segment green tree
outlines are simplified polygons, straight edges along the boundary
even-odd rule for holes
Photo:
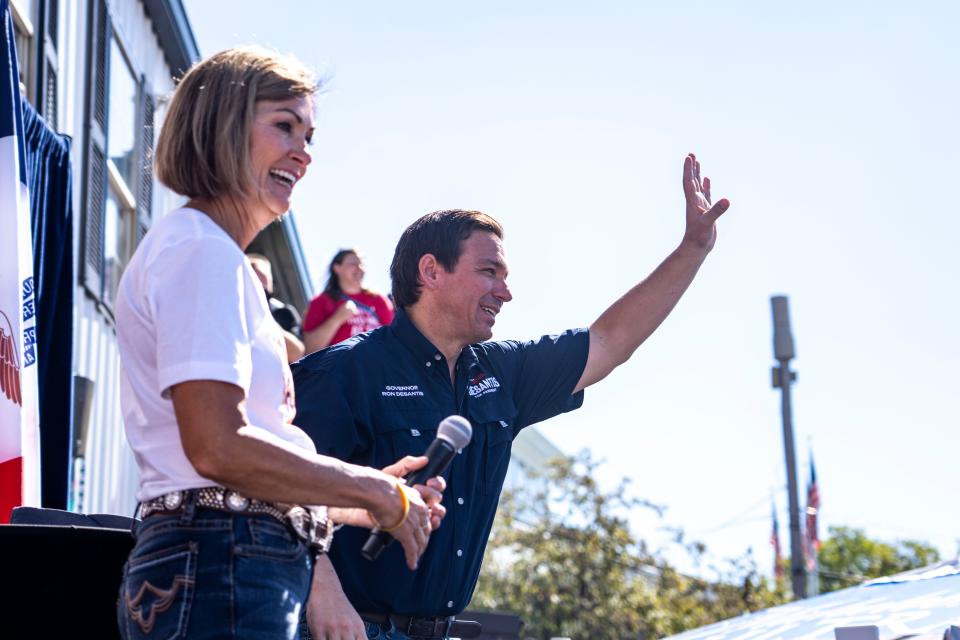
[[[821,594],[857,584],[865,580],[889,575],[933,564],[941,560],[939,552],[927,543],[913,540],[898,541],[892,544],[868,538],[862,529],[838,526],[829,528],[829,538],[823,542],[818,553]]]
[[[531,478],[520,491],[504,493],[473,603],[472,608],[515,612],[525,620],[524,637],[544,640],[558,636],[595,639],[656,638],[785,601],[784,593],[758,575],[750,557],[735,561],[714,580],[685,576],[631,533],[627,518],[636,508],[661,512],[661,508],[628,495],[626,481],[609,493],[600,489],[593,476],[598,465],[586,451],[575,457],[556,460],[545,476]],[[680,532],[676,543],[698,558],[706,551],[701,543],[684,543]]]

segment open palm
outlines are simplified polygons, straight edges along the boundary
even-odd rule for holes
[[[716,232],[715,221],[729,208],[730,202],[724,198],[713,204],[711,198],[711,183],[708,177],[701,178],[701,164],[692,153],[685,158],[683,172],[683,188],[686,201],[686,227],[683,241],[709,252],[713,248],[716,238]]]

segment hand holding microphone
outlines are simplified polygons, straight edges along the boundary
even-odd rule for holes
[[[459,450],[468,445],[472,435],[472,428],[467,420],[459,416],[451,416],[440,422],[436,439],[431,444],[425,454],[427,461],[423,467],[405,476],[406,486],[398,485],[398,491],[411,492],[414,485],[426,484],[429,479],[438,476],[444,472]],[[362,550],[363,556],[369,560],[375,560],[395,537],[378,526],[371,533]],[[439,522],[435,522],[432,526],[425,527],[423,532],[428,536],[430,532]],[[433,513],[432,520],[438,520],[443,515],[441,510],[438,515]],[[399,528],[404,523],[402,519],[393,529]],[[410,502],[405,502],[405,514]],[[402,535],[400,531],[395,531],[398,536]],[[433,487],[431,491],[437,491],[437,487]],[[411,560],[408,553],[408,566]],[[405,460],[396,464],[402,465]],[[438,500],[430,500],[436,504]],[[442,491],[443,485],[438,488]]]

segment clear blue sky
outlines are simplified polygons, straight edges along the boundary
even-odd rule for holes
[[[636,495],[668,506],[666,520],[705,542],[715,558],[739,555],[752,546],[761,570],[769,571],[770,494],[774,492],[784,534],[787,528],[779,396],[770,386],[771,342],[770,295],[788,294],[796,343],[795,421],[803,486],[811,441],[823,500],[821,524],[861,526],[877,538],[924,538],[952,556],[960,538],[960,512],[953,505],[960,437],[957,413],[958,220],[954,152],[960,141],[958,82],[960,4],[953,2],[768,2],[379,1],[341,2],[186,0],[202,53],[254,42],[293,54],[331,78],[319,105],[314,161],[295,198],[296,218],[317,287],[336,248],[358,244],[366,253],[369,285],[385,291],[391,250],[404,227],[424,212],[442,208],[477,208],[504,223],[514,299],[499,316],[496,338],[527,338],[589,323],[614,299],[649,272],[679,242],[684,218],[680,176],[684,153],[695,151],[714,182],[714,195],[731,198],[732,208],[720,221],[717,247],[673,315],[628,364],[588,392],[584,409],[543,424],[543,432],[568,453],[587,447],[603,460],[606,481],[629,477]],[[652,522],[637,519],[638,533],[653,538]]]

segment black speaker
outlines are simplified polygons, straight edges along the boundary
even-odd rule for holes
[[[129,530],[91,527],[12,524],[0,526],[0,635],[5,638],[53,638],[68,637],[119,638],[116,617],[116,607],[123,566],[135,542]]]

